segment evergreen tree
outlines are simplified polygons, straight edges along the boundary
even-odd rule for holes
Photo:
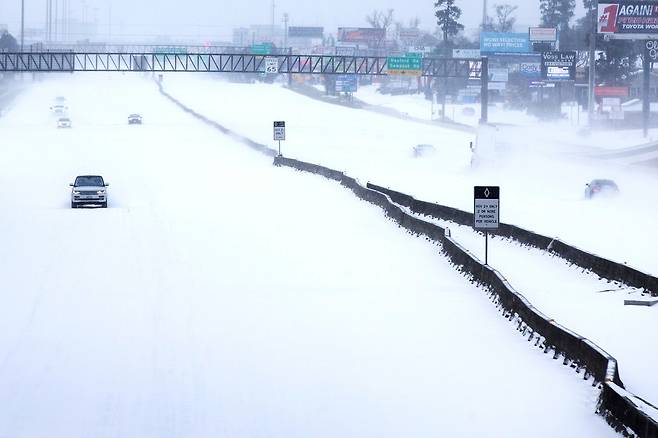
[[[436,0],[435,5],[436,10],[435,15],[437,19],[437,24],[442,31],[444,44],[446,44],[450,38],[455,36],[465,27],[458,21],[461,17],[462,9],[455,5],[456,0]]]
[[[549,27],[554,27],[561,31],[567,31],[570,27],[570,22],[575,13],[576,0],[540,0],[541,25]]]
[[[12,35],[5,31],[0,37],[0,50],[3,50],[11,52],[16,52],[19,50],[19,46],[16,40]]]

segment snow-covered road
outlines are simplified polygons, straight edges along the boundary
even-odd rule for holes
[[[655,255],[658,232],[655,222],[655,207],[658,203],[658,191],[651,189],[658,184],[656,170],[631,167],[582,157],[583,152],[594,148],[603,134],[578,139],[579,144],[591,142],[592,148],[573,145],[572,132],[557,124],[504,127],[481,133],[481,165],[472,169],[469,145],[476,135],[316,101],[285,89],[278,85],[252,84],[232,84],[204,75],[165,75],[164,83],[166,90],[192,108],[245,136],[272,146],[272,120],[286,120],[288,137],[283,146],[284,155],[342,170],[355,177],[410,194],[417,198],[471,211],[473,185],[501,185],[502,220],[548,235],[615,261],[624,263],[658,276],[658,259]],[[614,179],[620,187],[620,196],[612,199],[597,199],[589,202],[584,199],[585,184],[599,178]],[[417,144],[430,144],[436,146],[436,155],[415,160],[411,151]]]
[[[184,114],[160,96],[152,82],[136,75],[75,74],[49,78],[26,91],[0,123],[0,205],[0,414],[0,437],[22,438],[61,437],[427,437],[431,436],[548,437],[613,436],[613,431],[594,412],[598,392],[580,377],[533,348],[497,313],[483,292],[458,275],[433,245],[403,233],[376,208],[357,200],[350,192],[321,178],[272,167],[270,159],[255,153]],[[81,173],[101,173],[110,183],[110,209],[68,209],[69,181]],[[74,128],[58,131],[48,108],[57,95],[67,96]],[[126,116],[134,111],[143,114],[145,125],[127,127]]]

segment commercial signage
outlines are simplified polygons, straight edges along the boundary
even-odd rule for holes
[[[274,135],[274,141],[285,141],[285,122],[283,121],[276,121],[273,123]]]
[[[508,33],[482,32],[480,35],[480,50],[482,54],[507,54],[530,53],[530,44],[529,35],[526,33]]]
[[[306,27],[292,26],[288,28],[288,38],[305,38],[322,39],[324,36],[324,27]]]
[[[595,89],[595,97],[629,97],[629,87],[601,86],[597,86]]]
[[[488,70],[489,78],[488,76],[490,82],[508,82],[509,78],[509,73],[508,68],[504,67],[500,68],[501,67],[490,67]]]
[[[477,59],[481,58],[481,53],[479,49],[453,49],[453,53],[452,56],[453,58],[470,59]]]
[[[553,28],[531,27],[529,30],[529,40],[532,42],[553,42],[557,41],[557,29]]]
[[[524,78],[531,79],[537,79],[541,78],[541,62],[523,62],[519,64],[519,72]]]
[[[379,42],[385,39],[386,33],[385,29],[377,28],[350,28],[342,27],[338,28],[337,41],[346,42],[370,44]]]
[[[420,30],[416,28],[404,28],[399,31],[399,36],[400,40],[404,42],[415,41],[419,39],[420,37]]]
[[[658,34],[658,1],[652,0],[620,0],[616,1],[604,0],[599,0],[598,5],[598,32],[603,34],[616,35],[643,35]]]
[[[355,46],[349,45],[336,45],[335,50],[335,54],[338,56],[355,56],[357,49]]]
[[[489,187],[477,186],[474,189],[474,228],[487,230],[492,229],[497,229],[499,226],[500,188],[501,187],[493,186]]]
[[[346,75],[336,75],[336,92],[353,93],[357,91],[358,85],[357,74],[348,74]]]
[[[542,53],[541,60],[541,69],[542,79],[553,81],[573,81],[576,77],[576,69],[577,53],[574,51],[569,51],[565,52],[548,52]]]
[[[406,56],[402,57],[387,57],[387,74],[391,75],[414,76],[422,76],[422,57],[418,56]]]

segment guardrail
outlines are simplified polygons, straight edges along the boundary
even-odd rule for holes
[[[380,207],[388,217],[410,232],[440,243],[445,254],[457,269],[488,290],[497,307],[502,309],[504,316],[515,323],[518,330],[545,353],[553,352],[553,359],[563,358],[563,364],[573,367],[577,373],[584,370],[585,380],[592,376],[595,383],[600,383],[602,389],[597,410],[615,430],[627,435],[629,429],[641,438],[658,438],[658,409],[625,390],[619,375],[617,361],[594,343],[558,324],[535,308],[525,297],[516,291],[498,271],[480,262],[476,257],[450,237],[449,230],[407,214],[396,204],[405,205],[399,201],[404,195],[393,192],[398,201],[393,200],[389,195],[374,189],[372,183],[364,186],[354,179],[337,170],[280,156],[274,156],[274,165],[287,167],[319,175],[338,182],[353,192],[357,197]],[[271,156],[274,151],[266,146],[235,134],[226,128],[189,108],[165,92],[160,83],[160,92],[181,108],[201,120],[242,141],[255,150]],[[448,214],[464,219],[466,212],[448,207],[440,207]],[[656,409],[656,415],[649,414],[648,409]],[[414,199],[407,196],[407,201]],[[534,237],[532,232],[528,237]]]
[[[370,184],[363,186],[356,180],[338,171],[326,167],[278,156],[274,160],[274,165],[290,167],[298,170],[320,175],[335,181],[354,192],[356,196],[383,209],[386,215],[408,231],[428,238],[441,244],[443,252],[458,269],[490,292],[506,318],[513,321],[520,332],[546,353],[553,352],[553,359],[563,358],[563,364],[575,368],[576,372],[585,371],[585,378],[593,377],[596,383],[601,383],[602,390],[597,410],[615,429],[622,432],[629,428],[640,437],[658,438],[658,422],[643,409],[636,396],[625,391],[619,375],[616,359],[589,340],[560,325],[534,307],[525,297],[515,290],[499,272],[484,264],[450,237],[449,230],[422,220],[403,211],[388,194],[372,189]],[[454,209],[450,209],[457,217],[465,213]]]
[[[615,262],[583,250],[563,242],[559,239],[545,236],[514,225],[501,223],[499,229],[490,231],[490,233],[515,240],[525,245],[548,251],[578,266],[588,270],[606,279],[613,281],[618,281],[633,287],[642,288],[658,297],[658,278],[621,263]],[[414,213],[439,219],[446,220],[462,225],[473,226],[473,217],[472,213],[438,204],[418,200],[409,195],[373,184],[368,183],[368,187],[388,195],[394,202],[408,208]]]

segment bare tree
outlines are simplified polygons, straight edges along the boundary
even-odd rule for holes
[[[494,8],[496,16],[495,23],[495,27],[497,32],[508,32],[512,31],[516,22],[516,19],[513,15],[518,8],[518,6],[514,6],[509,4],[496,4]]]
[[[374,10],[371,14],[366,16],[366,21],[371,27],[381,29],[388,30],[394,22],[394,16],[393,18],[394,9],[389,9],[386,11]]]

